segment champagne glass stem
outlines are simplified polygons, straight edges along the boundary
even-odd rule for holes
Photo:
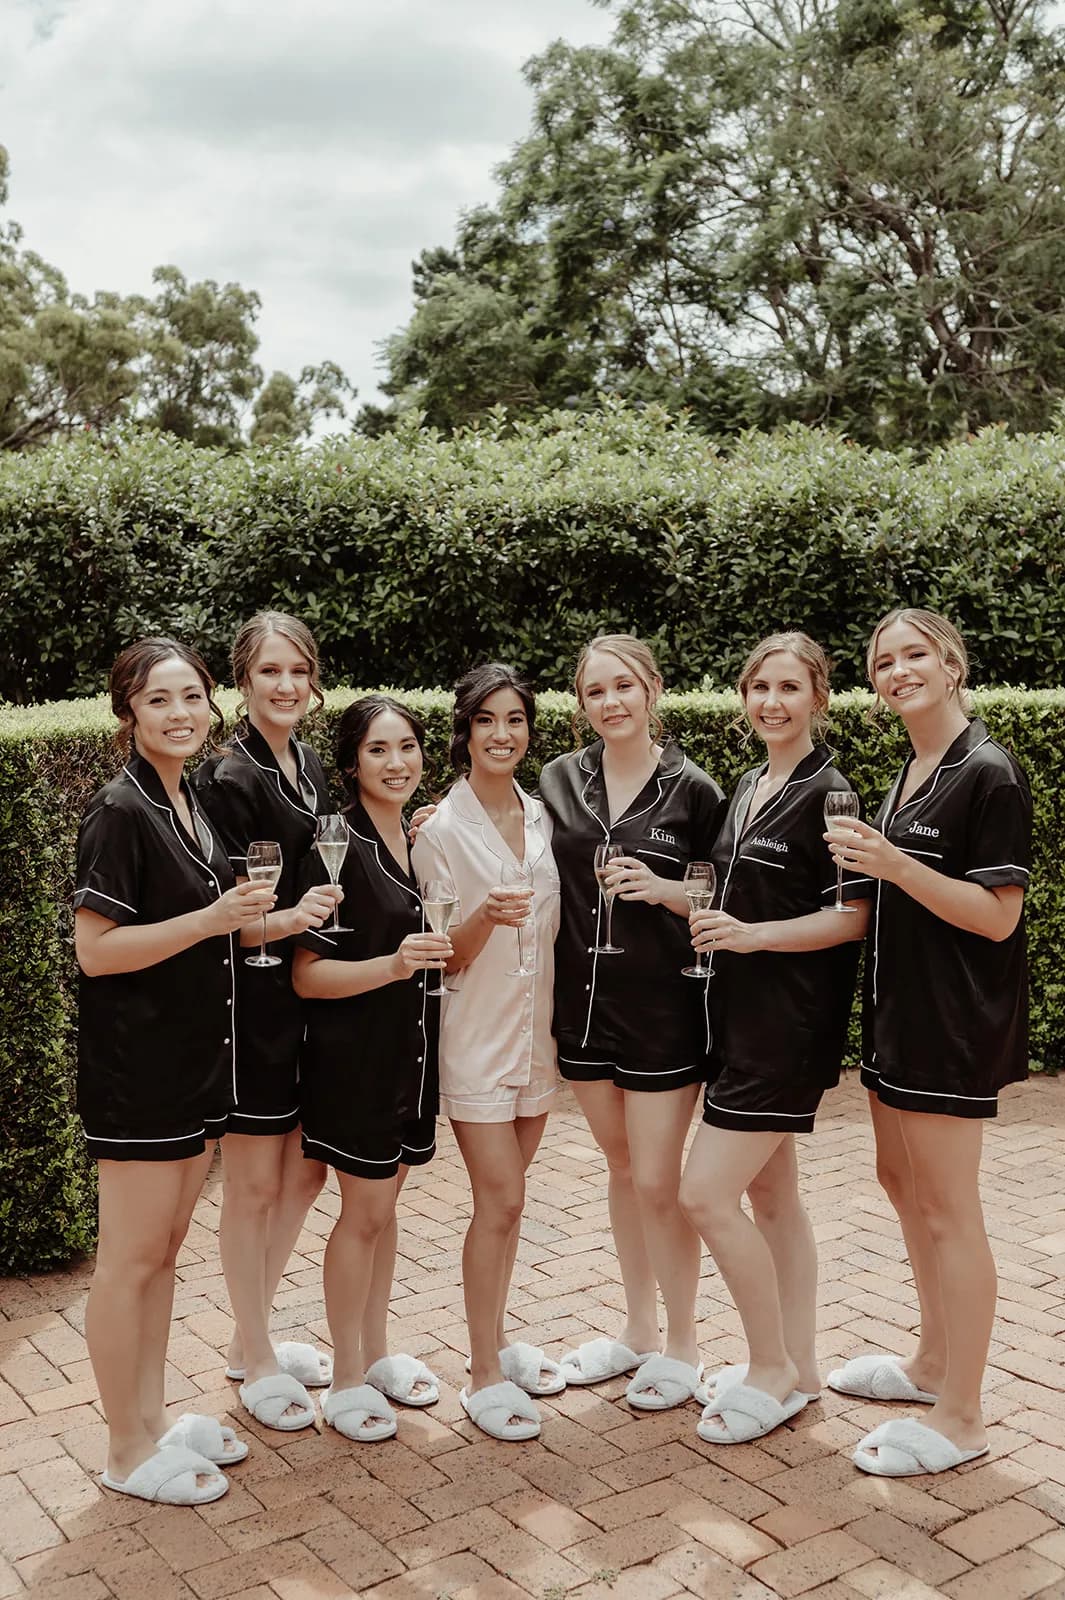
[[[845,909],[842,899],[842,888],[843,870],[842,863],[837,860],[837,884],[835,910],[839,912]]]
[[[518,951],[518,967],[519,973],[524,974],[526,966],[524,942],[523,927],[520,923],[517,927]]]
[[[267,930],[266,913],[264,910],[262,918],[262,931],[260,951],[259,954],[261,959],[266,957],[266,934]]]
[[[606,907],[606,944],[608,947],[613,945],[612,931],[612,915],[614,899],[612,894],[604,895]]]
[[[706,967],[704,963],[704,954],[702,950],[697,950],[695,960],[695,966],[699,975],[704,975],[708,969]]]

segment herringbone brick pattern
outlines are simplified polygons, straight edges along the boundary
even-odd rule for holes
[[[183,1254],[171,1350],[170,1397],[178,1406],[228,1414],[253,1447],[225,1499],[199,1510],[156,1508],[99,1489],[105,1437],[80,1326],[90,1265],[0,1287],[0,1599],[27,1591],[50,1600],[317,1600],[356,1595],[375,1600],[738,1600],[805,1595],[825,1600],[1021,1600],[1065,1594],[1065,1083],[1035,1081],[1005,1095],[999,1121],[988,1126],[985,1189],[1002,1290],[987,1386],[992,1458],[943,1477],[891,1482],[863,1477],[847,1458],[857,1438],[895,1410],[831,1394],[757,1445],[717,1448],[697,1439],[695,1406],[647,1418],[625,1406],[622,1381],[543,1401],[544,1435],[531,1445],[487,1441],[459,1411],[465,1349],[458,1256],[469,1193],[447,1130],[437,1162],[411,1178],[403,1197],[393,1346],[425,1357],[444,1380],[442,1401],[430,1413],[401,1410],[398,1440],[356,1447],[329,1430],[286,1436],[263,1429],[242,1414],[219,1358],[229,1327],[216,1247],[218,1173],[207,1188]],[[871,1137],[861,1091],[849,1082],[827,1100],[816,1135],[803,1140],[804,1185],[821,1247],[821,1352],[824,1366],[869,1347],[906,1352],[915,1318],[914,1297],[897,1228],[873,1179]],[[563,1344],[619,1328],[620,1287],[606,1222],[603,1165],[571,1101],[553,1119],[534,1170],[512,1304],[515,1332],[558,1353]],[[336,1196],[327,1189],[279,1295],[278,1330],[326,1339],[319,1266]],[[720,1364],[742,1356],[736,1314],[708,1261],[699,1305],[703,1359]]]

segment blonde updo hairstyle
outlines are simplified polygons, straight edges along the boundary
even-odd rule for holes
[[[972,703],[968,687],[969,661],[966,646],[959,632],[951,622],[940,614],[920,608],[902,607],[892,609],[877,623],[869,642],[866,658],[867,673],[876,698],[869,716],[875,717],[882,708],[887,709],[876,688],[874,668],[880,635],[888,627],[896,623],[909,624],[929,641],[951,681],[961,709],[967,714],[971,713]]]
[[[749,652],[736,685],[744,709],[731,725],[736,730],[743,730],[745,743],[752,736],[753,730],[746,715],[746,697],[750,686],[768,658],[775,654],[789,652],[799,660],[809,673],[814,696],[814,708],[811,720],[811,731],[815,740],[820,741],[825,737],[829,723],[828,716],[831,666],[823,648],[803,631],[784,631],[765,637]]]
[[[664,686],[654,654],[646,643],[630,634],[606,634],[596,636],[582,649],[575,668],[574,687],[578,705],[572,724],[575,737],[581,739],[590,726],[583,708],[583,686],[588,660],[594,652],[601,651],[614,655],[641,684],[644,690],[649,717],[649,726],[652,743],[657,743],[664,735],[664,727],[654,708]]]
[[[245,717],[247,709],[244,695],[256,658],[265,641],[274,634],[283,637],[299,651],[309,663],[310,687],[315,709],[320,709],[325,700],[320,685],[320,668],[318,648],[310,629],[295,616],[272,610],[267,610],[255,614],[241,626],[232,645],[231,662],[234,684],[242,695],[237,714]]]

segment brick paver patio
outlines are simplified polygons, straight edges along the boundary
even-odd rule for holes
[[[785,1597],[998,1600],[1065,1595],[1065,1082],[1034,1082],[1005,1095],[999,1120],[989,1126],[984,1185],[1002,1290],[987,1388],[992,1458],[949,1475],[893,1482],[865,1477],[847,1459],[855,1440],[897,1410],[831,1394],[757,1445],[717,1448],[697,1439],[695,1406],[646,1418],[626,1407],[621,1381],[543,1401],[543,1438],[523,1446],[489,1442],[463,1417],[457,1400],[465,1357],[458,1256],[469,1191],[447,1131],[439,1159],[404,1191],[393,1346],[427,1358],[443,1379],[442,1401],[429,1412],[401,1410],[398,1440],[355,1447],[330,1430],[287,1436],[261,1428],[243,1415],[218,1357],[229,1330],[216,1247],[218,1180],[214,1172],[181,1259],[171,1359],[171,1400],[231,1418],[252,1449],[224,1499],[199,1511],[150,1506],[99,1489],[105,1436],[80,1326],[90,1265],[0,1286],[0,1598],[28,1591],[57,1600],[323,1600],[356,1594],[374,1600],[633,1600]],[[915,1318],[913,1291],[896,1226],[873,1179],[870,1134],[860,1090],[850,1081],[827,1100],[816,1135],[803,1140],[804,1184],[821,1249],[821,1354],[824,1365],[869,1347],[906,1352]],[[603,1167],[580,1116],[567,1098],[535,1164],[513,1298],[514,1332],[550,1348],[617,1327],[620,1290],[606,1222]],[[325,1339],[319,1263],[336,1196],[328,1189],[292,1262],[279,1301],[278,1330]],[[707,1263],[699,1304],[703,1357],[711,1364],[739,1358],[738,1322],[719,1278]]]

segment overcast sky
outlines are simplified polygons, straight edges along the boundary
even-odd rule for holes
[[[335,358],[356,384],[362,400],[376,398],[375,343],[404,324],[410,313],[410,262],[423,247],[451,243],[459,211],[494,197],[493,168],[526,130],[531,100],[519,69],[556,36],[581,44],[608,38],[611,18],[586,0],[40,0],[0,0],[0,141],[10,152],[11,174],[7,216],[22,224],[26,244],[63,270],[74,290],[149,292],[152,267],[170,262],[192,279],[236,280],[262,297],[260,362],[267,372]]]

